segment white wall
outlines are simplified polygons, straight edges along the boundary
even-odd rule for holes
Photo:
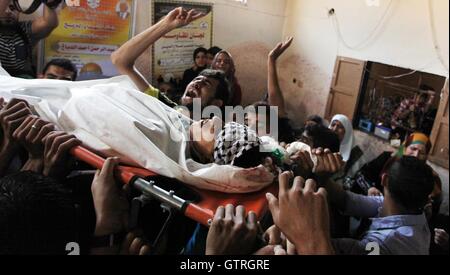
[[[337,55],[378,62],[448,76],[448,70],[440,63],[433,46],[428,9],[428,0],[392,0],[392,4],[382,23],[376,31],[372,32],[381,20],[387,9],[390,0],[379,0],[379,7],[369,7],[364,0],[288,0],[286,8],[286,18],[283,32],[284,36],[295,36],[294,44],[288,55],[283,61],[283,75],[282,84],[287,95],[290,99],[290,110],[302,110],[293,115],[300,121],[307,115],[315,113],[323,115],[332,77],[335,61]],[[438,40],[445,61],[445,65],[448,69],[449,37],[449,0],[430,0],[433,8],[434,18]],[[349,49],[338,39],[332,18],[328,16],[328,11],[331,7],[335,9],[342,35],[347,43],[351,45],[359,44],[373,33],[366,46],[359,49]],[[300,80],[297,84],[292,83],[293,78]]]
[[[281,39],[285,16],[284,15],[287,0],[249,0],[246,6],[231,0],[212,0],[208,1],[192,0],[191,2],[205,2],[214,4],[214,44],[231,52],[235,61],[237,69],[237,76],[240,82],[243,92],[243,100],[245,104],[251,103],[260,99],[266,90],[267,77],[266,58],[269,51]],[[138,33],[146,29],[151,23],[151,11],[150,0],[138,0],[138,14],[137,31]],[[151,72],[151,56],[149,51],[139,59],[138,66],[145,76],[150,78]]]
[[[214,3],[214,44],[228,49],[236,60],[238,77],[244,92],[244,103],[250,103],[259,99],[266,90],[266,54],[282,37],[295,36],[294,44],[280,64],[280,76],[283,89],[288,99],[288,107],[295,124],[299,125],[306,115],[324,113],[336,56],[339,55],[389,64],[448,76],[448,72],[440,63],[433,47],[428,8],[428,1],[432,4],[439,46],[448,68],[449,36],[449,0],[393,0],[392,7],[381,25],[366,47],[356,50],[348,49],[337,39],[333,21],[327,14],[329,9],[334,8],[345,40],[350,44],[357,44],[366,39],[380,21],[390,0],[379,0],[380,7],[368,7],[365,0],[249,0],[246,7],[232,0],[190,0],[194,2],[207,2]],[[137,34],[151,25],[151,0],[137,0]],[[151,54],[149,50],[138,61],[138,67],[150,80],[151,72]],[[374,2],[378,0],[368,0]]]
[[[288,0],[286,7],[286,18],[283,32],[283,36],[294,36],[295,40],[292,47],[281,61],[280,75],[282,87],[286,97],[291,118],[298,124],[302,122],[306,115],[317,114],[323,115],[328,96],[333,73],[336,56],[344,56],[364,60],[368,60],[423,71],[448,77],[449,45],[449,0],[431,0],[432,10],[434,14],[438,44],[441,52],[444,57],[444,67],[440,62],[434,48],[428,9],[428,0],[392,0],[392,5],[383,22],[365,46],[359,49],[349,49],[337,38],[334,21],[328,15],[328,10],[334,8],[338,19],[342,35],[347,43],[351,46],[366,40],[380,21],[386,10],[390,0],[379,0],[380,7],[368,7],[365,0]],[[365,151],[374,157],[384,149],[394,150],[389,146],[363,133],[357,133],[357,140]],[[433,165],[443,182],[444,200],[441,211],[448,214],[448,170]],[[293,83],[293,78],[297,79],[297,83]]]

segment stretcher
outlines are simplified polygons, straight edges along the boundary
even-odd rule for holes
[[[158,175],[148,170],[140,168],[119,165],[116,170],[116,176],[121,180],[123,184],[128,184],[140,191],[145,195],[158,200],[167,207],[181,212],[185,216],[205,226],[209,226],[213,218],[215,210],[220,206],[224,206],[228,204],[239,205],[243,205],[247,211],[254,211],[259,219],[266,213],[268,206],[265,194],[268,192],[278,195],[278,189],[277,185],[273,184],[260,191],[248,194],[228,194],[211,191],[201,190],[190,186],[188,187],[199,195],[200,200],[195,202],[183,199],[175,195],[173,191],[161,188],[151,177],[157,177]],[[72,148],[71,153],[75,158],[88,164],[98,169],[102,168],[105,159],[81,146]]]
[[[76,83],[62,83],[65,81],[37,80],[25,80],[0,76],[0,95],[7,100],[15,97],[23,99],[33,106],[33,111],[43,119],[55,124],[59,130],[75,136],[82,141],[85,147],[103,156],[119,156],[125,163],[155,172],[161,178],[177,180],[166,182],[176,190],[179,182],[199,189],[227,193],[241,193],[246,194],[259,191],[273,182],[274,176],[262,167],[247,169],[227,165],[201,164],[189,157],[189,138],[188,127],[192,121],[156,99],[136,90],[129,78],[123,77],[92,81],[83,81]]]
[[[117,175],[123,183],[131,186],[143,194],[132,199],[130,221],[136,221],[138,215],[132,210],[151,201],[159,201],[164,210],[170,210],[168,221],[173,210],[178,211],[188,218],[208,227],[217,207],[229,204],[245,206],[246,210],[255,212],[259,219],[267,211],[266,192],[277,194],[277,186],[272,184],[273,177],[270,173],[255,169],[242,169],[230,166],[213,165],[205,168],[199,165],[189,170],[186,163],[179,164],[178,159],[186,159],[184,146],[176,146],[181,143],[171,139],[173,143],[165,143],[164,137],[173,130],[177,136],[183,137],[182,129],[172,129],[175,120],[183,125],[182,117],[175,111],[157,100],[136,90],[129,79],[124,77],[92,82],[67,83],[45,80],[25,80],[0,76],[0,91],[6,99],[16,97],[32,101],[35,110],[44,120],[57,124],[60,129],[76,136],[92,151],[82,147],[75,147],[71,153],[78,159],[98,169],[102,168],[105,159],[92,152],[100,152],[105,155],[120,155],[129,159],[129,163],[139,163],[139,167],[120,166],[117,170]],[[167,179],[176,186],[180,180],[184,189],[189,190],[188,195],[172,192],[179,187],[164,187]],[[144,131],[137,126],[141,124],[149,129],[157,129],[160,131]],[[105,117],[117,123],[105,124]],[[188,198],[191,192],[196,193],[195,199]],[[254,181],[255,172],[260,176]],[[134,151],[131,155],[130,146]],[[77,90],[72,95],[72,89]],[[176,117],[170,116],[176,112]],[[262,190],[262,186],[269,186]],[[76,131],[82,129],[81,133]],[[94,135],[99,134],[101,138]]]

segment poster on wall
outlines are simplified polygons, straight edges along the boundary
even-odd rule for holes
[[[205,16],[184,27],[176,29],[170,32],[157,41],[153,48],[153,65],[152,69],[153,73],[153,83],[157,83],[158,79],[167,78],[168,75],[178,80],[182,79],[185,70],[193,66],[193,53],[195,49],[199,47],[210,48],[212,44],[213,30],[213,5],[210,3],[198,3],[174,1],[154,1],[153,6],[153,25],[167,15],[170,11],[180,6],[188,10],[195,9],[205,14]]]
[[[80,0],[78,6],[66,6],[59,12],[59,25],[44,42],[41,64],[45,64],[51,60],[57,58],[65,58],[71,60],[76,66],[78,70],[78,76],[77,80],[86,80],[107,78],[118,75],[117,71],[110,60],[110,55],[124,43],[132,37],[134,31],[135,9],[135,5],[134,0]]]

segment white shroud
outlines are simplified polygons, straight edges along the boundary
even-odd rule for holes
[[[120,156],[122,160],[128,164],[134,164],[170,178],[175,178],[185,183],[199,188],[229,193],[248,193],[260,190],[273,182],[273,176],[262,166],[251,169],[243,169],[230,166],[204,165],[187,158],[186,151],[188,135],[187,130],[190,120],[162,103],[156,99],[139,92],[128,77],[122,76],[104,80],[72,82],[53,80],[27,80],[0,75],[0,96],[8,100],[13,97],[25,99],[30,103],[36,113],[46,120],[56,124],[60,129],[76,136],[82,141],[84,146],[104,156]]]

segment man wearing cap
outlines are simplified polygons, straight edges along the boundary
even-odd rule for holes
[[[428,136],[422,133],[417,132],[410,135],[405,141],[398,151],[393,153],[388,151],[384,152],[374,160],[364,165],[358,174],[359,176],[358,183],[353,187],[352,191],[371,196],[382,196],[383,192],[383,188],[381,184],[382,175],[389,169],[390,165],[402,156],[408,156],[415,157],[422,161],[426,162],[432,146]],[[433,191],[430,195],[430,202],[432,205],[433,213],[439,212],[439,210],[442,198],[442,183],[437,173],[433,171],[435,182]]]

